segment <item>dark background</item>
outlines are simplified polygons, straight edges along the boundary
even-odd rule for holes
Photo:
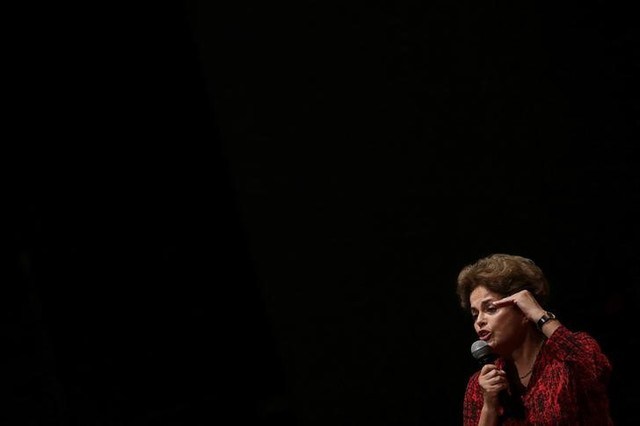
[[[474,338],[469,316],[459,309],[454,280],[462,266],[495,251],[533,257],[553,285],[550,308],[571,328],[595,335],[615,368],[609,394],[616,424],[638,424],[636,312],[640,309],[638,122],[638,26],[630,9],[600,2],[546,5],[535,2],[347,2],[335,6],[313,1],[276,5],[266,2],[225,2],[189,1],[123,5],[24,6],[6,14],[15,27],[8,40],[8,143],[5,230],[9,249],[3,257],[2,308],[3,363],[1,384],[6,425],[459,425],[466,378],[475,370],[468,349]]]

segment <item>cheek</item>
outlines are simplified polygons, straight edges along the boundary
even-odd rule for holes
[[[493,329],[499,332],[501,331],[505,331],[510,328],[514,319],[512,317],[508,311],[502,311],[497,313],[490,319]]]
[[[515,314],[512,312],[507,311],[500,315],[496,316],[494,326],[497,330],[499,334],[504,335],[508,335],[517,334],[522,327],[522,316]]]

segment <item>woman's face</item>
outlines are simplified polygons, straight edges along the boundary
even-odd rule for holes
[[[492,303],[505,297],[482,286],[474,288],[470,295],[470,306],[472,315],[474,319],[474,328],[480,339],[485,340],[495,353],[502,355],[507,355],[512,353],[523,341],[527,322],[526,318],[516,306],[510,305],[499,307],[494,307]]]

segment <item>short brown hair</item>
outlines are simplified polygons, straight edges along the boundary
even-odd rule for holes
[[[541,269],[530,259],[519,256],[504,254],[493,254],[464,267],[458,275],[457,284],[457,293],[460,299],[460,303],[463,309],[469,309],[469,298],[472,291],[477,287],[482,286],[505,297],[525,289],[530,291],[541,305],[543,306],[549,293],[549,285]]]

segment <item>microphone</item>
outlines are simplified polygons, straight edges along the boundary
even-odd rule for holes
[[[481,367],[487,364],[492,364],[496,360],[496,356],[492,352],[491,348],[486,341],[480,340],[476,340],[471,346],[471,353],[474,359],[476,359]]]

